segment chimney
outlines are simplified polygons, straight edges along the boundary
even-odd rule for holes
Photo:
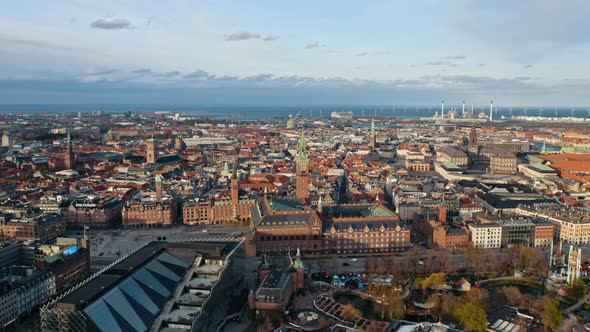
[[[465,114],[465,102],[463,99],[462,106],[462,116],[466,115]]]

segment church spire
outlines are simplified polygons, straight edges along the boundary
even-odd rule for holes
[[[73,169],[75,165],[75,156],[72,150],[72,146],[70,133],[68,129],[67,133],[66,148],[65,158],[64,162],[67,169]]]
[[[307,149],[304,133],[304,131],[302,128],[301,134],[297,156],[296,162],[308,162]]]
[[[370,146],[372,150],[374,150],[376,146],[376,138],[375,127],[374,118],[373,118],[371,123],[370,138]]]

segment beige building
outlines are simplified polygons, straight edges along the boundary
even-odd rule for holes
[[[520,207],[515,210],[515,213],[522,215],[544,218],[549,222],[555,225],[555,234],[558,240],[575,245],[583,245],[590,244],[590,213],[582,208],[572,207],[567,207],[556,204],[536,204],[536,205],[525,207]]]

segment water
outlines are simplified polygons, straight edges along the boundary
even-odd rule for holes
[[[440,105],[427,105],[407,107],[396,105],[383,106],[379,105],[320,105],[266,106],[246,105],[242,106],[222,105],[202,105],[146,104],[142,105],[122,104],[17,104],[13,105],[5,104],[0,104],[0,114],[72,113],[81,112],[91,112],[99,110],[110,112],[125,112],[129,111],[146,112],[152,112],[165,111],[201,117],[223,118],[228,116],[242,120],[259,120],[271,118],[282,118],[299,114],[304,117],[320,117],[329,118],[332,111],[351,111],[354,116],[376,117],[394,117],[411,119],[434,116],[435,112],[440,110]],[[525,115],[536,116],[557,117],[568,117],[573,116],[583,118],[590,118],[590,109],[578,107],[578,108],[563,107],[544,109],[539,112],[538,108],[514,107],[498,107],[494,114],[494,118],[499,120],[503,116],[509,119],[511,115]],[[478,112],[482,109],[487,116],[490,106],[478,106],[474,108]],[[456,109],[458,113],[462,113],[460,105]],[[445,109],[445,113],[449,111],[449,107]]]

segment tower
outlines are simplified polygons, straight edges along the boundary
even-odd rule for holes
[[[156,148],[156,139],[152,137],[153,138],[148,139],[147,142],[146,162],[148,164],[155,164],[156,162],[156,153],[157,155]]]
[[[296,198],[307,201],[309,198],[309,162],[307,154],[307,149],[303,129],[302,129],[296,161]]]
[[[161,204],[163,196],[162,183],[163,177],[159,174],[158,173],[155,177],[156,193],[156,202]]]
[[[489,122],[492,122],[493,120],[493,100],[491,100],[490,108],[489,117]]]
[[[374,120],[373,118],[371,123],[370,140],[370,146],[372,150],[374,150],[376,146],[376,136]]]
[[[233,165],[232,169],[231,186],[231,197],[232,203],[237,204],[239,200],[239,184],[237,174],[237,163],[238,163],[237,159],[235,159]]]
[[[70,170],[74,168],[75,158],[74,154],[72,150],[71,139],[69,131],[68,130],[67,136],[66,147],[65,160],[65,165],[66,169],[70,169]]]
[[[301,255],[299,247],[298,246],[296,254],[296,258],[292,266],[295,270],[295,286],[296,290],[298,290],[303,289],[304,283],[304,265],[301,259]]]
[[[10,151],[11,150],[13,149],[13,143],[14,145],[13,138],[13,137],[10,132],[4,132],[2,135],[2,146],[4,147],[8,147]]]
[[[462,117],[465,117],[465,102],[463,99],[462,106]]]
[[[185,147],[185,144],[183,140],[181,135],[178,135],[174,142],[175,150],[179,152],[183,151]]]
[[[469,136],[469,145],[477,145],[477,132],[475,124],[473,124],[471,128],[471,130]]]
[[[442,100],[441,109],[441,118],[444,118],[444,107],[445,109],[444,104],[444,100]]]

